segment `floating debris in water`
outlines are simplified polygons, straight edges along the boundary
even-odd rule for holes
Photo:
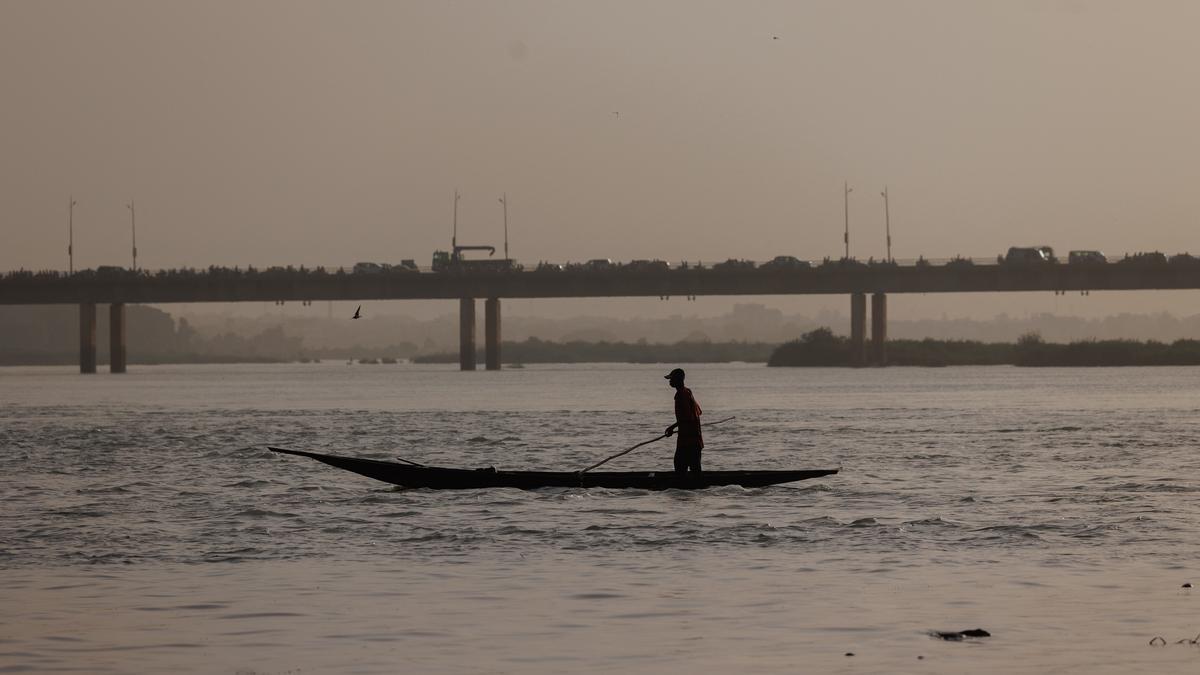
[[[930,636],[949,641],[961,641],[967,638],[979,638],[990,637],[991,633],[981,628],[977,628],[960,631],[952,631],[948,632],[942,631],[930,631]]]
[[[847,657],[851,657],[855,656],[855,653],[851,652],[846,652],[844,655]]]
[[[1188,644],[1194,646],[1200,646],[1200,633],[1198,635],[1192,638],[1184,638],[1176,641],[1174,644]],[[1149,641],[1149,646],[1165,646],[1169,643],[1161,636],[1156,636]]]

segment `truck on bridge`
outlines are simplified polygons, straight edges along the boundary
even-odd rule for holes
[[[462,252],[469,250],[486,250],[491,257],[495,252],[495,246],[465,246],[454,245],[451,252],[443,251],[434,251],[431,268],[435,272],[472,272],[487,271],[492,272],[518,271],[523,268],[510,258],[467,259],[463,257]]]

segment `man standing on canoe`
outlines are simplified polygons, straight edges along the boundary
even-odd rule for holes
[[[677,474],[683,474],[689,471],[697,474],[701,472],[701,452],[704,446],[701,432],[700,417],[703,412],[696,402],[690,389],[684,386],[685,372],[677,367],[664,377],[669,380],[670,386],[676,389],[674,400],[676,423],[666,428],[665,435],[669,437],[677,430],[677,447],[674,459],[674,466]]]

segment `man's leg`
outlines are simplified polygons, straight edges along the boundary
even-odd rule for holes
[[[689,471],[697,474],[700,470],[700,450],[691,448],[681,448],[676,450],[675,459],[675,468],[678,475],[683,475]]]

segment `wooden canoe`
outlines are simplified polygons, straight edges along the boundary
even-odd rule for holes
[[[583,473],[568,471],[503,471],[492,468],[478,469],[447,468],[341,456],[269,447],[274,452],[307,457],[332,466],[378,480],[410,488],[455,489],[507,488],[534,489],[550,487],[625,488],[654,490],[673,489],[700,489],[719,486],[734,485],[745,487],[760,487],[806,480],[839,473],[837,469],[732,471],[704,471],[699,474],[678,475],[671,471],[632,471],[624,472],[600,471]]]

